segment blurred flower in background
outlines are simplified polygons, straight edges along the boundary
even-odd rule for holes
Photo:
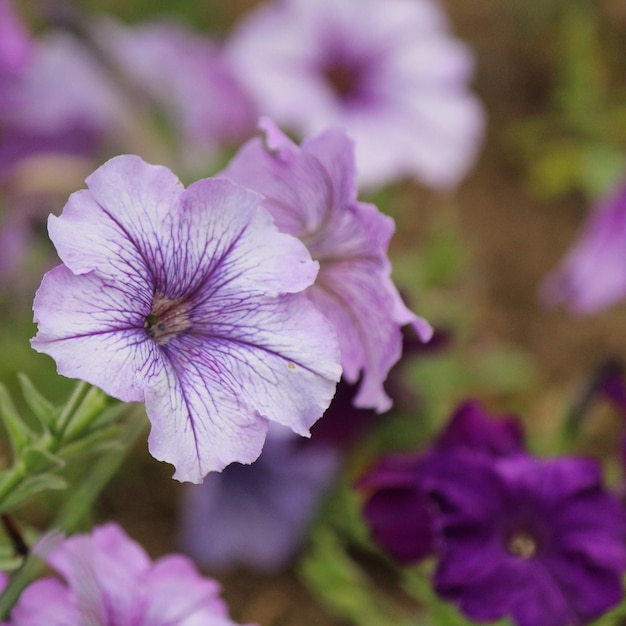
[[[512,417],[494,419],[480,404],[474,401],[467,401],[459,406],[433,444],[423,452],[385,455],[357,483],[358,488],[366,494],[363,514],[370,528],[373,540],[399,562],[405,564],[414,563],[437,553],[441,547],[440,527],[441,523],[437,504],[429,490],[429,474],[433,466],[433,459],[438,459],[443,455],[450,455],[452,468],[457,457],[464,456],[493,458],[521,453],[523,449],[523,437],[519,423]]]
[[[236,80],[226,59],[208,37],[194,34],[177,22],[151,22],[128,27],[110,18],[100,18],[93,23],[92,35],[97,48],[121,80],[121,84],[135,99],[136,104],[154,115],[173,144],[177,169],[192,175],[206,173],[215,162],[220,150],[248,138],[254,130],[256,115],[252,104]]]
[[[74,626],[126,624],[136,626],[236,626],[228,616],[227,606],[219,596],[220,588],[217,582],[201,577],[189,559],[178,555],[169,555],[152,562],[141,546],[129,538],[118,525],[111,523],[95,528],[90,535],[77,535],[67,539],[46,537],[36,549],[51,567],[63,577],[64,581],[51,577],[40,579],[26,588],[5,626]]]
[[[623,599],[621,579],[626,569],[626,515],[620,502],[603,488],[599,464],[592,460],[576,458],[538,459],[523,455],[499,459],[491,463],[478,463],[467,458],[438,459],[448,466],[431,474],[430,490],[441,503],[444,547],[434,578],[435,588],[442,597],[457,604],[468,617],[480,622],[511,616],[519,626],[543,626],[547,624],[582,624],[594,620]]]
[[[622,600],[621,578],[626,568],[626,513],[618,499],[603,487],[599,464],[589,459],[575,458],[538,459],[525,452],[520,424],[512,418],[493,420],[476,402],[461,405],[434,444],[421,454],[382,457],[376,466],[361,478],[358,486],[367,494],[363,511],[374,540],[401,563],[410,564],[434,555],[438,560],[434,576],[435,590],[444,598],[458,605],[468,617],[481,623],[509,616],[520,626],[542,626],[546,624],[583,624],[597,617]]]
[[[220,175],[265,195],[263,206],[271,213],[279,230],[296,236],[306,245],[312,257],[320,263],[320,272],[315,282],[307,291],[311,300],[333,325],[340,345],[344,379],[353,384],[362,376],[354,404],[361,408],[374,408],[380,412],[388,410],[392,402],[382,387],[390,369],[400,359],[402,351],[402,325],[413,324],[423,342],[430,339],[433,332],[427,322],[407,309],[391,279],[391,265],[387,257],[387,251],[395,226],[393,220],[379,212],[373,204],[358,202],[353,143],[341,129],[330,129],[305,141],[298,147],[268,119],[264,118],[261,123],[265,138],[253,138],[243,146]]]
[[[626,183],[621,182],[609,197],[599,204],[583,226],[577,241],[556,270],[547,277],[541,289],[541,297],[548,305],[565,304],[571,312],[579,314],[589,314],[598,312],[626,298]]]
[[[181,506],[180,539],[182,549],[204,567],[222,569],[238,565],[262,571],[273,571],[285,566],[296,554],[303,542],[325,494],[336,478],[340,466],[338,451],[327,443],[318,444],[316,440],[302,441],[282,426],[272,425],[259,459],[252,465],[232,464],[219,474],[209,474],[201,485],[187,486]]]
[[[475,162],[483,135],[484,117],[482,106],[467,88],[473,72],[473,58],[468,49],[450,35],[446,18],[441,8],[431,0],[319,0],[289,0],[284,2],[263,5],[242,20],[227,45],[227,50],[241,79],[257,102],[261,113],[271,116],[278,124],[303,136],[317,133],[333,125],[341,125],[355,142],[359,183],[366,188],[375,188],[408,176],[437,189],[451,188],[459,183]]]

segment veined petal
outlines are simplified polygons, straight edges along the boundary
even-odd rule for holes
[[[147,279],[163,278],[167,256],[174,244],[170,239],[184,188],[172,172],[165,167],[149,165],[137,156],[123,155],[108,161],[86,179],[88,189],[72,194],[60,217],[51,216],[49,220],[49,233],[61,259],[74,273],[80,274],[96,269],[103,275],[117,278],[122,271],[130,275],[129,268]]]
[[[300,435],[308,435],[308,429],[323,413],[332,398],[340,373],[335,335],[326,321],[311,305],[303,295],[285,295],[279,301],[242,298],[220,308],[219,313],[211,323],[195,324],[198,334],[182,334],[162,347],[168,365],[164,376],[146,390],[146,407],[153,426],[149,441],[151,453],[157,458],[173,463],[177,469],[174,478],[198,482],[210,471],[220,470],[231,461],[250,463],[260,455],[269,420],[286,425]]]
[[[143,379],[154,372],[157,347],[143,331],[143,321],[150,310],[151,302],[144,290],[135,290],[134,284],[112,283],[93,273],[77,276],[64,266],[58,266],[46,274],[34,301],[35,320],[39,325],[38,334],[30,341],[33,348],[54,358],[60,374],[73,378],[79,378],[98,386],[111,395],[125,401],[143,401]]]
[[[272,215],[277,226],[282,231],[301,237],[315,232],[322,227],[334,203],[332,185],[327,172],[316,157],[302,153],[270,120],[263,120],[263,129],[268,133],[267,146],[261,138],[256,138],[245,144],[220,175],[265,195],[264,205]]]
[[[186,292],[198,291],[201,282],[215,287],[204,291],[205,295],[214,296],[214,290],[226,289],[243,293],[279,294],[300,292],[311,284],[317,276],[318,264],[313,261],[305,246],[296,238],[278,231],[272,222],[272,218],[261,206],[262,196],[224,179],[204,179],[191,185],[184,195],[180,229],[182,235],[174,235],[183,250],[183,265],[194,280],[185,279],[182,270],[179,284],[187,282]]]

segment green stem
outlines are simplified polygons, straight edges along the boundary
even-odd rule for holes
[[[101,457],[83,482],[76,488],[71,491],[71,495],[65,503],[51,524],[51,528],[60,530],[67,534],[71,534],[77,530],[92,508],[94,503],[103,489],[120,467],[145,427],[145,421],[142,414],[131,417],[121,446]],[[21,567],[11,579],[4,591],[0,596],[0,619],[6,619],[19,597],[24,588],[39,575],[44,565],[41,559],[31,552]]]

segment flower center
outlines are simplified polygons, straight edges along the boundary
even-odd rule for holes
[[[332,58],[323,69],[323,75],[326,81],[339,100],[346,103],[359,100],[366,97],[366,84],[367,67],[363,62],[357,59],[344,59]]]
[[[536,555],[537,549],[537,542],[530,534],[523,532],[519,532],[511,537],[508,543],[508,551],[513,555],[523,559],[529,559]]]
[[[190,308],[188,304],[182,299],[172,300],[164,297],[157,293],[154,297],[153,306],[151,312],[145,319],[143,327],[147,335],[151,338],[155,340],[157,344],[162,345],[166,344],[172,337],[188,330],[191,326],[188,315]]]

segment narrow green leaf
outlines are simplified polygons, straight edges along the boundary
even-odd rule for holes
[[[101,407],[99,413],[95,412],[92,414],[84,412],[71,420],[65,432],[65,441],[72,441],[77,439],[84,440],[85,435],[104,428],[111,422],[118,418],[128,407],[127,403],[118,402],[107,408]]]
[[[6,512],[11,510],[31,497],[43,491],[50,490],[62,490],[67,488],[67,484],[65,480],[52,474],[41,474],[39,475],[30,477],[25,480],[0,503],[0,513]]]
[[[0,412],[12,445],[15,456],[17,457],[22,449],[36,439],[36,435],[31,430],[25,423],[15,407],[10,395],[4,385],[0,385]]]
[[[108,428],[93,432],[62,447],[59,453],[63,458],[68,458],[86,453],[92,454],[96,454],[124,448],[126,444],[121,441],[120,435],[126,431],[122,425],[115,425]]]
[[[44,428],[49,429],[53,427],[60,412],[60,410],[47,400],[35,387],[28,377],[24,373],[19,373],[18,378],[22,393],[26,402],[36,418],[37,418]]]
[[[301,560],[299,573],[308,588],[327,606],[336,614],[359,626],[416,626],[417,608],[413,617],[388,598],[382,595],[363,571],[348,555],[340,539],[327,528],[318,530],[313,540],[313,549]]]
[[[66,464],[63,460],[54,454],[44,449],[32,447],[24,449],[22,456],[22,460],[28,473],[35,474],[57,470],[62,468]]]

